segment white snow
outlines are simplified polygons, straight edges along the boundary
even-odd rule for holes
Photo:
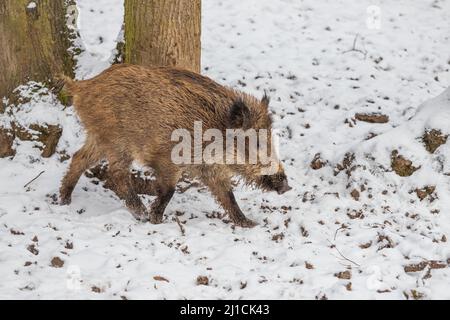
[[[33,1],[29,3],[27,7],[27,9],[33,9],[37,7],[37,4]]]
[[[427,153],[420,139],[426,129],[438,129],[450,135],[450,29],[450,2],[444,0],[412,1],[338,1],[251,0],[239,1],[203,0],[203,73],[220,82],[259,96],[266,90],[270,92],[276,128],[280,130],[281,144],[280,150],[293,190],[281,196],[238,186],[236,196],[244,213],[260,225],[252,229],[233,228],[219,218],[223,212],[205,188],[192,188],[181,194],[176,194],[167,209],[164,224],[156,225],[137,223],[113,193],[83,176],[74,192],[72,205],[65,207],[54,204],[53,198],[70,161],[61,162],[58,153],[49,159],[42,159],[35,143],[16,140],[17,155],[13,158],[0,160],[0,298],[77,299],[203,299],[401,299],[417,297],[449,299],[450,219],[450,141],[443,145],[433,154]],[[77,78],[88,78],[107,68],[121,28],[123,11],[122,0],[78,0],[80,33],[86,50],[78,61]],[[64,108],[50,95],[32,86],[20,88],[31,99],[9,115],[0,115],[0,124],[7,124],[13,119],[26,126],[32,123],[60,124],[64,130],[57,150],[72,154],[83,144],[84,134],[72,107]],[[396,150],[420,169],[409,177],[399,177],[390,168],[392,150]],[[372,124],[353,120],[357,112],[379,112],[390,116],[387,124]],[[344,170],[336,175],[334,168],[349,152],[354,154],[356,167],[349,177]],[[438,261],[446,267],[406,273],[404,267],[424,261]],[[436,186],[435,197],[419,200],[414,190],[429,185]],[[322,169],[314,170],[309,165],[317,153],[327,163]],[[209,286],[196,286],[197,276],[209,276]],[[51,267],[54,256],[64,260],[62,268]],[[335,275],[349,270],[351,279],[340,279]],[[174,219],[175,214],[184,224],[184,236]],[[360,197],[358,202],[350,194],[353,189],[359,189]],[[380,9],[380,18],[371,16],[378,11],[367,7],[374,5]],[[40,252],[36,255],[26,249],[31,245]],[[28,186],[24,186],[43,171],[42,175]],[[158,276],[166,278],[169,282],[154,280]]]
[[[78,60],[79,64],[75,74],[78,79],[87,79],[92,77],[109,67],[113,51],[119,38],[119,34],[122,27],[124,9],[123,0],[102,0],[98,1],[76,0],[77,6],[80,13],[78,20],[78,26],[84,50]]]

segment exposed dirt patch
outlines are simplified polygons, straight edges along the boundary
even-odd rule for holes
[[[32,244],[28,246],[27,249],[30,252],[35,255],[38,255],[39,253],[39,251],[34,244]]]
[[[272,239],[273,241],[278,242],[284,239],[284,233],[279,233],[274,235],[273,234]]]
[[[318,170],[322,168],[326,165],[326,161],[322,160],[320,154],[316,154],[310,165],[312,169],[317,170]]]
[[[30,125],[29,128],[25,128],[13,122],[11,124],[13,128],[14,134],[16,137],[23,141],[34,141],[42,143],[42,147],[39,148],[42,150],[42,157],[47,158],[51,157],[56,151],[57,146],[62,134],[62,128],[58,125],[47,125],[43,126],[35,124]]]
[[[350,271],[348,270],[346,271],[339,272],[334,274],[334,276],[340,279],[344,279],[347,280],[351,279],[351,275],[352,276]]]
[[[42,157],[47,158],[51,157],[56,151],[56,148],[61,137],[63,131],[61,127],[57,125],[47,125],[46,127],[37,125],[31,125],[30,128],[31,129],[39,132],[38,137],[38,141],[42,142],[44,146],[42,150]]]
[[[352,210],[348,209],[347,216],[351,219],[362,219],[364,218],[364,214],[363,214],[362,210]]]
[[[14,141],[14,135],[12,131],[0,127],[0,158],[10,157],[15,155],[16,151],[12,148]]]
[[[394,241],[388,236],[382,234],[378,234],[378,238],[377,240],[378,246],[378,250],[386,249],[387,248],[394,248],[396,245]]]
[[[73,247],[73,242],[67,241],[66,240],[65,248],[70,250],[73,249],[74,245]]]
[[[431,269],[440,269],[447,268],[448,264],[446,262],[433,260],[431,261],[423,261],[419,263],[413,264],[411,264],[404,266],[404,271],[407,272],[419,272],[424,270],[424,269],[428,267]]]
[[[389,122],[389,117],[386,115],[378,113],[356,113],[354,118],[360,121],[371,123],[385,123]]]
[[[300,226],[300,231],[302,236],[305,237],[309,237],[309,233],[307,229],[303,226]]]
[[[433,201],[437,198],[436,197],[434,194],[435,190],[436,190],[436,186],[425,186],[424,188],[420,189],[416,189],[415,192],[418,198],[422,201],[428,197],[431,202]]]
[[[433,130],[426,131],[422,137],[422,140],[424,144],[427,151],[431,153],[434,153],[439,147],[447,142],[448,135],[443,135],[441,131],[439,130],[431,129]]]
[[[367,249],[367,248],[371,247],[372,243],[372,241],[369,241],[369,242],[361,244],[358,246],[362,249]]]
[[[51,261],[51,266],[55,268],[62,268],[64,265],[64,261],[58,257],[54,257]]]
[[[10,229],[10,233],[13,235],[24,235],[24,233],[18,230],[12,229]]]
[[[360,195],[359,191],[357,189],[353,189],[351,193],[350,194],[353,199],[357,201],[359,201]]]
[[[102,293],[103,291],[102,289],[96,286],[92,286],[91,289],[92,292],[97,293]]]
[[[353,163],[355,159],[355,155],[352,153],[346,153],[346,154],[342,162],[342,163],[337,164],[334,170],[334,174],[335,176],[339,174],[341,171],[345,171],[348,177],[349,176],[350,176],[352,171],[355,170],[356,166],[353,166]]]
[[[197,285],[203,285],[208,286],[209,284],[209,278],[206,276],[198,276],[196,282]]]
[[[400,176],[405,177],[410,176],[416,171],[421,167],[415,167],[411,161],[405,158],[401,155],[400,156],[398,152],[399,151],[395,150],[391,152],[391,166],[394,171]]]

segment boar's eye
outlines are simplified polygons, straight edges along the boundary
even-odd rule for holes
[[[277,179],[278,181],[282,181],[286,178],[284,174],[279,174],[278,176],[277,174]]]

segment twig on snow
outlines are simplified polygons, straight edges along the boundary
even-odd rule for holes
[[[41,175],[45,173],[45,171],[40,172],[35,178],[34,178],[26,184],[25,184],[23,188],[27,188],[30,184],[37,180]]]
[[[343,255],[336,245],[332,243],[328,240],[327,240],[332,246],[332,248],[336,249],[336,250],[341,257],[347,261],[348,261],[357,266],[360,267],[360,264],[359,264]]]
[[[347,229],[347,226],[343,225],[345,226],[342,226],[335,231],[334,240],[335,242],[338,232],[339,231],[345,229]]]
[[[175,220],[180,228],[182,236],[185,236],[185,229],[178,217],[176,215]]]
[[[364,55],[364,59],[366,59],[367,54],[367,50],[365,49],[364,42],[363,44],[364,50],[363,50],[356,48],[357,41],[359,36],[357,33],[354,39],[352,48],[343,52],[343,54],[350,52],[358,52]]]

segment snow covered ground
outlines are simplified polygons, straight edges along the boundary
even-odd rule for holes
[[[58,124],[64,128],[56,153],[51,159],[43,159],[35,143],[16,140],[16,157],[0,161],[0,298],[81,299],[423,299],[450,298],[450,142],[442,145],[433,153],[427,151],[421,138],[427,130],[436,129],[444,136],[450,134],[450,2],[445,0],[358,1],[342,0],[255,0],[233,1],[203,0],[203,73],[220,82],[260,96],[265,88],[271,93],[275,125],[281,136],[281,153],[293,190],[282,197],[238,186],[236,195],[243,211],[260,225],[252,229],[233,228],[220,218],[223,212],[205,188],[192,188],[183,193],[177,193],[166,211],[165,224],[156,225],[137,223],[114,194],[86,177],[80,180],[69,207],[60,207],[54,200],[62,177],[69,164],[62,151],[73,154],[82,143],[84,134],[72,107],[65,108],[43,91],[28,89],[30,98],[14,112],[13,119],[24,126],[34,123]],[[79,26],[85,48],[77,72],[79,78],[91,77],[107,67],[121,26],[122,0],[77,0],[80,10]],[[356,119],[356,115],[375,112],[388,116],[386,123],[370,123]],[[408,176],[400,176],[391,169],[395,159],[410,171]],[[198,276],[208,277],[208,285],[197,285]],[[0,123],[8,124],[8,116],[0,114]],[[177,215],[183,229],[173,220]]]

